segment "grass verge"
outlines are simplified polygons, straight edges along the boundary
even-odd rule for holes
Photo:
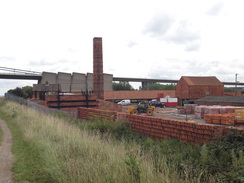
[[[0,146],[1,146],[3,135],[3,131],[1,127],[0,128]]]

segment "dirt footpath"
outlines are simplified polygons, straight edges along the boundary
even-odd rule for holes
[[[12,183],[13,181],[12,176],[12,172],[11,170],[14,159],[13,155],[11,151],[12,143],[12,136],[6,124],[3,120],[0,120],[0,129],[1,127],[3,131],[3,135],[2,142],[0,145],[0,183]]]

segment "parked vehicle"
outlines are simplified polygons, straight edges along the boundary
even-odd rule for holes
[[[127,105],[131,104],[131,101],[128,99],[123,99],[125,100],[122,100],[116,104]]]
[[[125,112],[128,114],[136,114],[134,115],[138,114],[145,113],[149,116],[152,116],[154,111],[155,111],[155,106],[150,106],[149,103],[145,102],[140,102],[137,106],[131,107]]]
[[[162,108],[166,107],[166,104],[162,103],[158,101],[151,101],[150,100],[149,105]]]

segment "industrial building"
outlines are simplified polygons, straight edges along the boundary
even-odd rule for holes
[[[210,104],[211,102],[206,100],[213,100],[215,98],[226,95],[224,92],[224,85],[214,76],[182,76],[178,82],[176,86],[176,90],[146,90],[124,91],[113,91],[112,85],[113,79],[113,75],[103,73],[103,59],[102,38],[96,36],[93,40],[93,73],[89,73],[85,74],[81,73],[72,73],[57,72],[59,73],[43,72],[42,77],[38,84],[33,84],[33,90],[35,94],[35,98],[40,98],[45,100],[45,96],[47,92],[59,93],[71,93],[77,95],[87,95],[89,92],[89,95],[94,94],[97,98],[97,99],[115,102],[119,100],[126,99],[130,99],[135,101],[157,99],[160,93],[165,97],[178,98],[178,105],[181,106],[185,103],[192,103],[196,102],[201,103]],[[235,100],[235,98],[228,97],[229,104],[232,99]],[[242,98],[238,101],[244,102]],[[224,98],[222,98],[224,103]],[[202,101],[205,99],[206,101]]]
[[[214,76],[198,76],[200,77],[194,76],[182,76],[176,86],[176,96],[179,100],[179,105],[183,105],[185,103],[194,103],[195,100],[208,96],[224,96],[224,85]]]

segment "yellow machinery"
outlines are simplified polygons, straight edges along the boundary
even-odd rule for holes
[[[148,103],[142,102],[140,103],[136,106],[128,108],[126,112],[126,113],[131,114],[135,114],[136,116],[139,112],[139,114],[141,113],[145,113],[149,116],[152,116],[154,111],[155,111],[155,106],[150,106]]]
[[[240,110],[235,110],[235,119],[237,123],[239,123],[244,124],[244,110],[238,109]]]

